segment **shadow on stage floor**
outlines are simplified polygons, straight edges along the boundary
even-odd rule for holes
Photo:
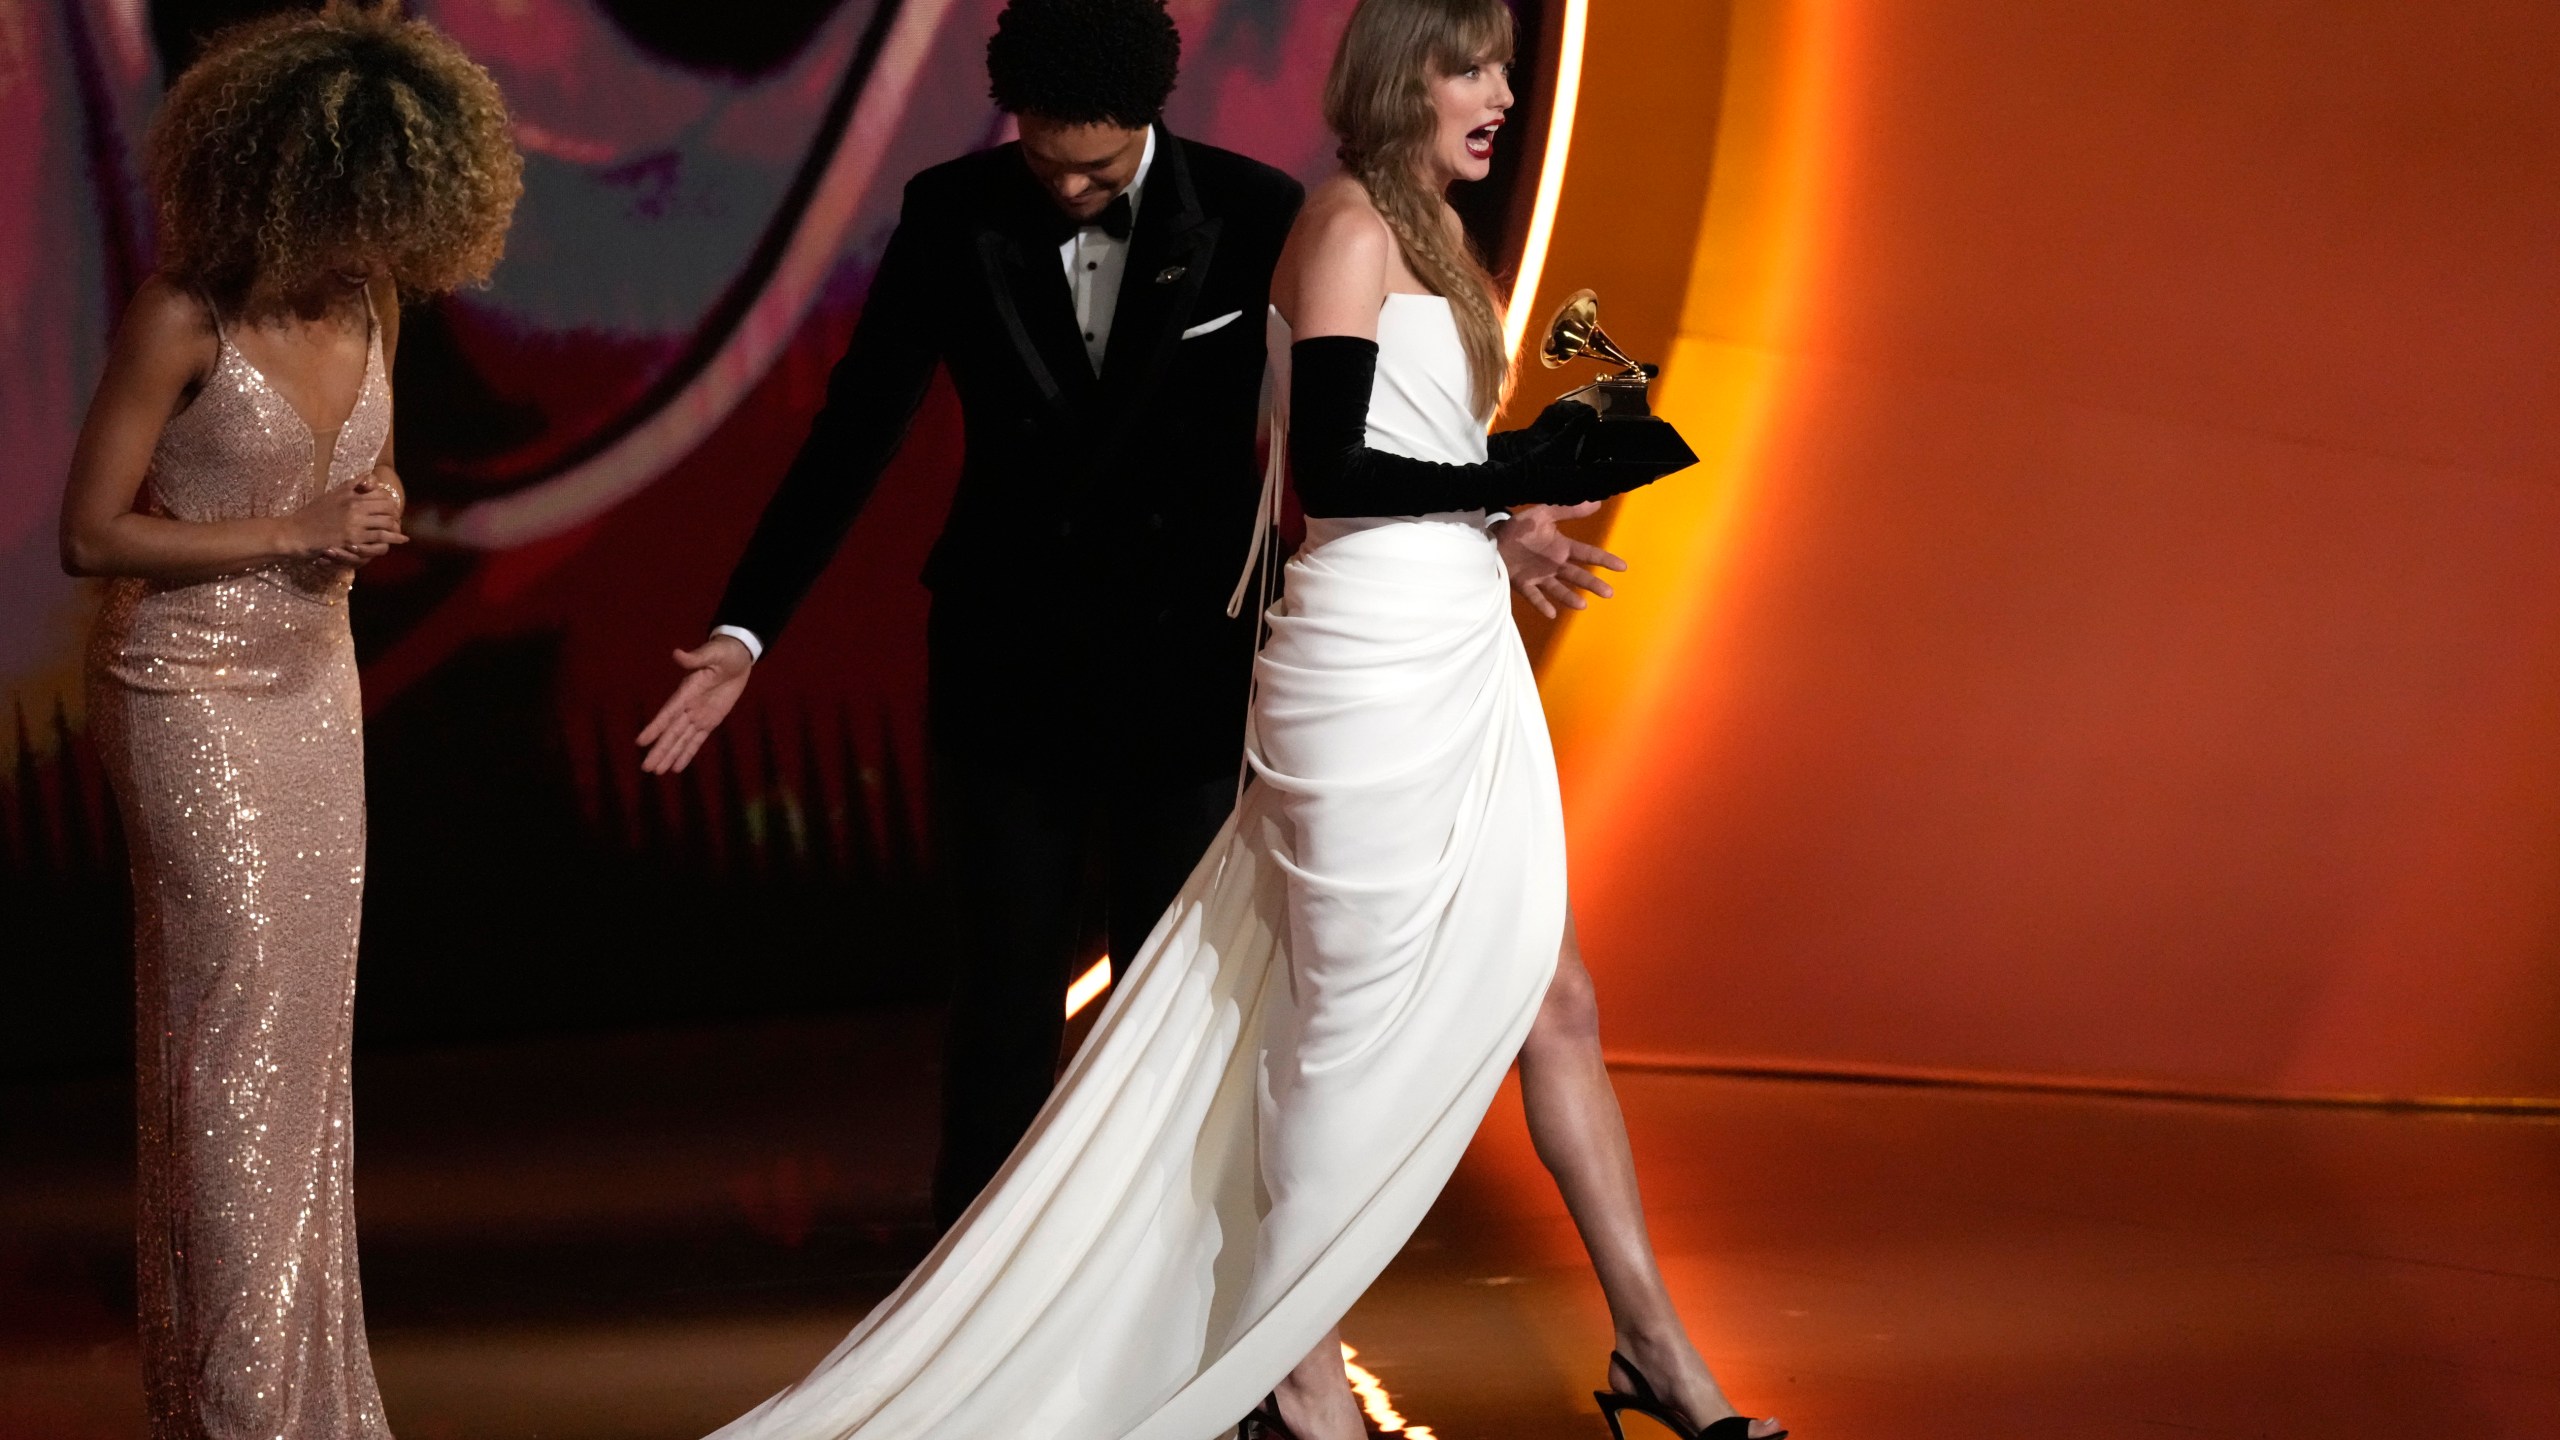
[[[1631,1073],[1618,1077],[1673,1290],[1739,1401],[1784,1415],[1804,1440],[1934,1440],[1938,1437],[2560,1437],[2560,1125],[2547,1120],[2312,1111]],[[916,1013],[369,1057],[358,1066],[359,1200],[369,1325],[392,1420],[403,1439],[696,1437],[804,1372],[922,1251],[935,1064],[931,1016]],[[1408,1421],[1446,1440],[1595,1440],[1605,1434],[1589,1396],[1608,1349],[1607,1315],[1507,1092],[1449,1193],[1345,1330]],[[138,1436],[142,1427],[130,1321],[129,1130],[122,1087],[93,1080],[0,1090],[0,1440]]]

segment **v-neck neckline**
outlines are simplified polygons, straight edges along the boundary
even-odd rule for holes
[[[307,443],[317,456],[321,434],[253,359],[228,334],[217,330],[223,349],[247,369],[264,391],[291,414],[305,434]],[[342,436],[361,408],[371,387],[379,333],[368,296],[368,326],[364,367],[355,398],[338,424],[332,428],[328,464],[332,472]]]

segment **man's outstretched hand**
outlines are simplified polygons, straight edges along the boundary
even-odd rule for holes
[[[1580,518],[1597,512],[1603,502],[1595,500],[1571,506],[1524,505],[1515,509],[1510,520],[1502,524],[1496,538],[1514,589],[1546,618],[1557,618],[1558,606],[1577,611],[1588,607],[1582,591],[1608,599],[1615,593],[1610,585],[1593,571],[1603,569],[1624,572],[1629,568],[1623,559],[1597,546],[1574,540],[1558,529],[1558,522]]]
[[[710,735],[727,716],[746,686],[754,661],[744,644],[730,635],[716,635],[694,650],[674,652],[675,662],[687,672],[672,695],[636,739],[646,750],[641,767],[647,774],[668,774],[683,771]]]

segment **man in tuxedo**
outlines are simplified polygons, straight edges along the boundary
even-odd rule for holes
[[[964,412],[966,460],[950,515],[928,561],[928,709],[937,844],[962,924],[946,1039],[943,1134],[933,1205],[946,1226],[973,1199],[1025,1131],[1051,1089],[1088,878],[1099,873],[1114,967],[1131,957],[1225,820],[1236,790],[1257,615],[1225,613],[1250,543],[1261,480],[1256,435],[1270,279],[1304,192],[1288,175],[1236,154],[1173,136],[1160,122],[1181,46],[1162,0],[1012,0],[987,50],[994,99],[1019,120],[1022,140],[925,170],[908,184],[902,211],[826,400],[719,601],[712,638],[678,657],[686,677],[639,738],[652,774],[681,770],[737,701],[757,660],[831,559],[907,430],[938,366],[949,369]],[[1589,568],[1624,564],[1555,528],[1591,507],[1524,506],[1496,532],[1516,590],[1544,614],[1611,591]]]
[[[1159,119],[1175,80],[1181,42],[1161,0],[1013,0],[987,48],[994,100],[1018,119],[1022,139],[917,174],[823,406],[728,583],[710,640],[678,658],[687,675],[641,738],[650,772],[680,770],[734,704],[759,657],[830,560],[908,429],[938,366],[948,368],[964,412],[966,461],[949,517],[929,560],[928,712],[938,846],[963,926],[947,1032],[943,1135],[933,1204],[947,1226],[994,1174],[1051,1089],[1087,876],[1100,873],[1113,963],[1129,959],[1227,817],[1236,788],[1256,616],[1225,613],[1250,540],[1260,485],[1256,430],[1270,277],[1304,191],[1282,171],[1169,133]]]

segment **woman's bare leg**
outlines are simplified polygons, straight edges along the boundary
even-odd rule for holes
[[[1352,1395],[1342,1357],[1342,1342],[1337,1326],[1282,1380],[1275,1391],[1284,1424],[1298,1440],[1363,1440],[1366,1432],[1358,1406]]]
[[[1611,1312],[1617,1349],[1638,1365],[1665,1398],[1700,1427],[1735,1413],[1696,1349],[1665,1287],[1644,1218],[1627,1131],[1602,1057],[1594,992],[1569,918],[1554,979],[1519,1057],[1524,1105],[1534,1148],[1556,1182],[1590,1256]],[[1626,1377],[1613,1374],[1609,1383],[1624,1386]],[[1755,1436],[1777,1426],[1754,1426]]]

